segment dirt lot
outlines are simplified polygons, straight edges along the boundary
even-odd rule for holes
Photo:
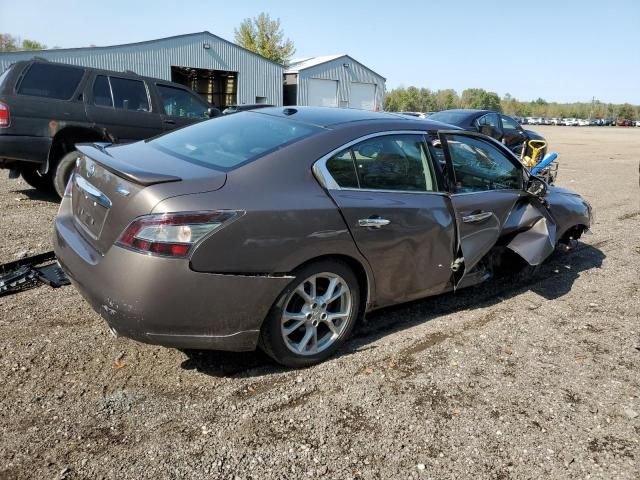
[[[583,193],[595,206],[594,232],[570,253],[557,253],[532,277],[519,277],[371,314],[341,355],[317,367],[296,371],[283,370],[259,353],[183,352],[112,338],[103,322],[71,287],[55,291],[43,287],[0,299],[0,479],[7,478],[486,478],[640,478],[640,200],[638,178],[640,129],[538,127],[561,157],[559,183]],[[0,262],[49,249],[49,236],[57,205],[20,182],[0,179]]]

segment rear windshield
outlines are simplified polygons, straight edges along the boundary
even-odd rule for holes
[[[429,116],[429,120],[438,121],[444,123],[454,124],[458,124],[466,120],[469,116],[469,112],[448,112],[438,112],[433,114]]]
[[[321,128],[254,112],[241,112],[236,114],[219,117],[184,128],[149,141],[150,145],[162,151],[196,164],[223,170],[229,170],[251,161],[321,130]]]
[[[84,69],[62,65],[58,65],[51,63],[33,63],[20,83],[18,91],[19,94],[51,98],[65,100],[70,99],[77,87],[84,73]]]

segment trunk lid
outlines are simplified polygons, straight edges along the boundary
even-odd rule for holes
[[[72,205],[74,220],[77,229],[89,243],[102,254],[111,247],[131,221],[140,216],[149,214],[160,201],[174,196],[216,190],[223,187],[227,178],[224,172],[196,165],[159,151],[141,141],[130,145],[112,146],[105,144],[78,145],[77,149],[81,152],[72,184]]]

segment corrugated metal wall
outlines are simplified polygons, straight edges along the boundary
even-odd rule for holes
[[[119,46],[39,51],[36,55],[48,60],[117,71],[131,70],[141,75],[171,80],[171,65],[178,66],[238,72],[238,103],[255,103],[257,97],[267,97],[267,102],[278,106],[282,105],[284,67],[249,52],[208,32],[193,34]],[[0,53],[0,73],[12,63],[33,57],[35,52],[17,52],[15,53]],[[205,42],[212,48],[208,49],[203,48]]]
[[[368,83],[376,84],[376,108],[383,109],[383,98],[385,91],[385,79],[363,65],[348,56],[344,56],[323,64],[322,64],[300,71],[298,75],[298,105],[308,105],[308,93],[309,79],[314,78],[338,81],[338,106],[348,106],[350,97],[350,92],[351,82]],[[345,63],[349,64],[348,68],[344,67]]]

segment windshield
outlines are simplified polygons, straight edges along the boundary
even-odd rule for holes
[[[458,124],[466,120],[469,116],[469,112],[452,112],[444,111],[435,113],[429,116],[429,120],[439,121],[440,122],[452,124]]]
[[[241,112],[236,114],[216,118],[184,128],[149,141],[150,145],[162,151],[199,165],[225,170],[229,170],[251,161],[321,130],[320,128],[255,112]]]

